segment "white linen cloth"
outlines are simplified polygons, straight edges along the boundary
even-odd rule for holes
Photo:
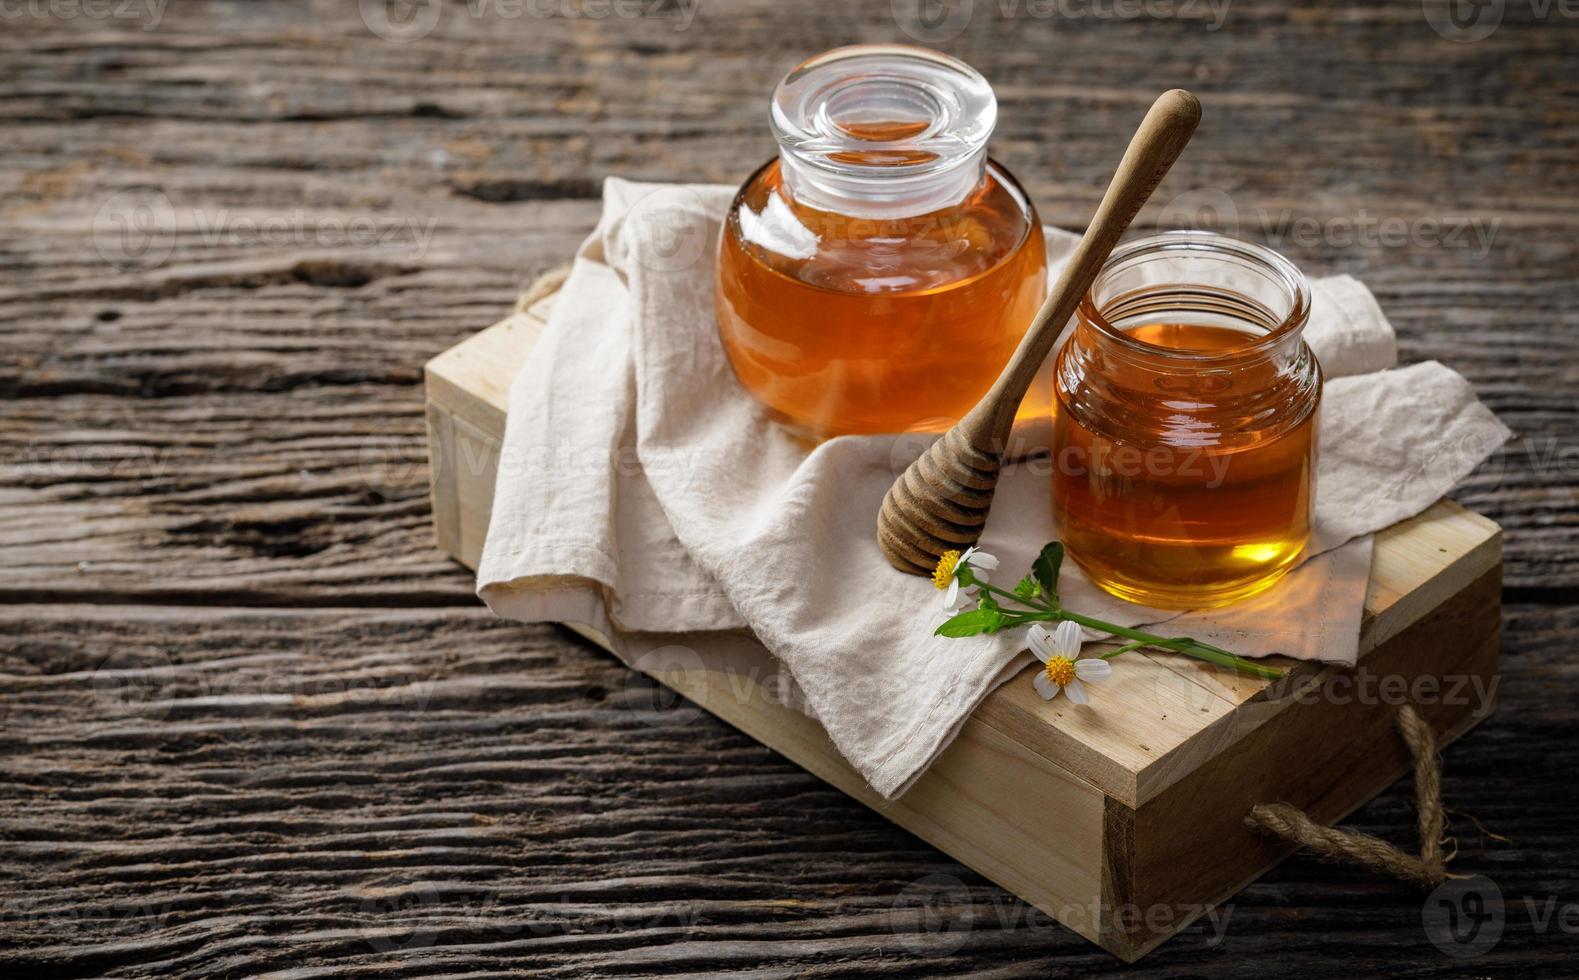
[[[672,634],[683,665],[763,670],[763,658],[740,631],[749,630],[771,654],[767,667],[788,674],[798,706],[822,722],[838,751],[886,798],[901,793],[945,746],[981,698],[1026,663],[1024,631],[964,639],[936,638],[941,596],[928,581],[892,570],[874,542],[876,513],[891,482],[927,444],[923,437],[844,437],[809,450],[771,422],[736,380],[720,345],[712,312],[714,256],[720,221],[734,190],[720,186],[639,184],[611,178],[605,185],[603,218],[578,253],[545,332],[513,384],[490,528],[478,574],[478,593],[496,613],[519,620],[584,622],[608,633],[628,660]],[[1065,607],[1125,626],[1170,621],[1166,632],[1208,639],[1247,657],[1273,654],[1354,664],[1374,532],[1426,509],[1510,435],[1459,375],[1435,361],[1397,369],[1394,333],[1368,290],[1348,276],[1313,283],[1314,309],[1305,337],[1325,369],[1314,537],[1305,562],[1274,588],[1236,607],[1180,615],[1124,603],[1093,586],[1072,562],[1065,563],[1059,586]],[[1046,458],[1007,467],[980,546],[1001,558],[1004,577],[1018,578],[1051,535]],[[1076,236],[1048,229],[1050,263],[1055,277]]]

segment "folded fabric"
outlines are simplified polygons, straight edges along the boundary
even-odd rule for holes
[[[732,190],[711,186],[646,185],[609,180],[602,220],[579,252],[542,339],[513,385],[493,515],[478,576],[479,593],[497,613],[519,619],[592,622],[618,632],[750,631],[780,665],[841,753],[885,797],[901,792],[948,743],[975,705],[1022,662],[1022,635],[938,639],[939,595],[926,581],[891,570],[874,543],[875,514],[890,483],[925,446],[925,437],[844,437],[808,450],[773,423],[734,380],[712,318],[712,251]],[[1394,370],[1394,334],[1367,289],[1350,277],[1317,280],[1308,339],[1328,379],[1322,408],[1315,536],[1304,563],[1275,588],[1240,606],[1180,615],[1127,604],[1095,588],[1068,562],[1059,585],[1067,606],[1126,626],[1180,619],[1189,631],[1251,657],[1271,654],[1354,663],[1369,566],[1371,533],[1428,507],[1509,435],[1462,378],[1435,362]],[[1051,536],[1046,461],[1031,458],[1006,468],[981,546],[1021,569]],[[1066,257],[1072,235],[1048,230],[1054,265]],[[733,636],[717,648],[724,664],[742,645]]]

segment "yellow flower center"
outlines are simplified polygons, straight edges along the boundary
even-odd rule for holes
[[[951,549],[945,552],[940,558],[931,579],[938,590],[946,589],[952,579],[961,555],[960,551]]]
[[[1071,682],[1076,679],[1075,665],[1073,661],[1064,657],[1052,657],[1045,663],[1045,672],[1048,678],[1060,688],[1066,687]]]

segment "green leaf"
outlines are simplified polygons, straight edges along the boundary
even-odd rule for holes
[[[978,601],[978,608],[986,610],[998,611],[1002,608],[992,594],[982,591],[979,596]]]
[[[1044,546],[1032,566],[1036,579],[1045,595],[1056,601],[1058,593],[1058,575],[1064,556],[1064,549],[1061,543],[1054,541]]]
[[[1033,576],[1027,575],[1014,587],[1013,592],[1022,599],[1034,600],[1041,595],[1041,587]]]
[[[980,608],[959,613],[945,622],[935,630],[935,635],[956,638],[996,632],[1004,623],[1004,616],[999,610]]]

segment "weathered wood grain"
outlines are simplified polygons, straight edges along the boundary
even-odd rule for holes
[[[524,281],[565,257],[596,215],[591,198],[602,175],[735,181],[764,155],[761,99],[782,67],[758,51],[798,51],[894,28],[887,9],[831,10],[787,24],[763,5],[710,10],[683,33],[672,22],[448,16],[432,36],[405,46],[380,41],[348,8],[315,23],[279,5],[240,14],[178,7],[148,33],[118,22],[21,18],[5,40],[9,166],[0,188],[1,392],[15,396],[108,393],[142,397],[260,389],[286,396],[301,388],[372,380],[406,390],[420,361],[497,317]],[[1237,8],[1217,33],[1184,23],[1012,18],[986,6],[951,48],[985,66],[1004,102],[997,151],[1024,178],[1048,219],[1076,227],[1089,216],[1121,138],[1157,87],[1185,80],[1209,100],[1201,134],[1139,224],[1208,222],[1286,248],[1311,271],[1362,274],[1400,329],[1406,359],[1441,358],[1466,373],[1524,439],[1458,495],[1508,527],[1509,584],[1530,589],[1579,586],[1579,426],[1571,393],[1579,382],[1571,295],[1579,275],[1579,197],[1572,104],[1579,57],[1555,39],[1565,25],[1508,23],[1485,45],[1451,45],[1430,33],[1412,10],[1355,10],[1328,20]],[[119,244],[104,223],[148,201],[167,201],[177,232]],[[1396,245],[1368,241],[1385,221],[1429,224]],[[1125,66],[1124,86],[1089,86],[1091,59]],[[1279,70],[1290,37],[1307,39],[1297,77]],[[1508,119],[1499,92],[1553,107]],[[107,541],[89,560],[134,563],[139,557]],[[28,449],[70,451],[33,429]],[[1385,42],[1390,71],[1373,71],[1371,49]],[[285,397],[262,418],[290,416]],[[1467,229],[1461,242],[1437,244],[1434,238]],[[420,412],[415,395],[392,415]],[[1033,57],[1045,44],[1061,58]]]
[[[566,256],[593,221],[602,177],[736,181],[769,154],[762,105],[771,83],[800,56],[843,42],[903,39],[888,3],[704,3],[686,31],[670,12],[644,18],[470,16],[487,5],[452,3],[433,34],[404,45],[383,41],[343,2],[170,4],[156,25],[13,4],[0,37],[0,672],[0,964],[7,976],[658,974],[1036,976],[1106,972],[1117,963],[758,746],[706,719],[631,710],[628,672],[561,633],[496,624],[472,604],[470,578],[429,548],[418,364],[506,312],[517,289]],[[1509,586],[1548,603],[1509,605],[1501,714],[1447,752],[1445,790],[1466,869],[1491,874],[1512,901],[1502,944],[1467,968],[1486,975],[1561,971],[1574,942],[1556,926],[1537,934],[1521,900],[1573,899],[1576,593],[1579,589],[1579,234],[1579,44],[1556,7],[1508,3],[1498,32],[1478,44],[1451,44],[1425,28],[1419,3],[1232,4],[1219,31],[1185,19],[1005,15],[1019,6],[977,1],[968,31],[939,45],[983,68],[1003,102],[994,152],[1025,182],[1047,220],[1076,228],[1089,217],[1122,138],[1157,91],[1184,84],[1208,104],[1200,135],[1139,224],[1210,223],[1283,248],[1312,273],[1352,272],[1371,284],[1399,331],[1404,359],[1439,358],[1468,375],[1523,439],[1464,487],[1458,498],[1504,523]],[[1139,975],[1458,975],[1462,968],[1423,942],[1417,895],[1299,858],[1237,897],[1221,944],[1203,923],[1140,963]],[[161,193],[180,232],[127,242],[92,234]],[[1354,826],[1407,843],[1414,821],[1406,784],[1356,815]],[[1433,244],[1420,221],[1495,228],[1487,244]],[[1401,243],[1347,243],[1346,232],[1390,218],[1413,224]],[[117,657],[133,667],[171,663],[118,702]],[[971,929],[924,932],[923,899]],[[1507,846],[1480,838],[1469,816],[1513,839]],[[347,244],[353,219],[373,235]]]
[[[294,975],[291,969],[411,975],[539,971],[598,976],[725,971],[832,975],[1109,973],[1122,969],[1115,961],[752,741],[555,630],[502,624],[481,610],[288,610],[90,606],[0,607],[0,627],[9,638],[0,667],[0,777],[1,960],[28,976]],[[1492,875],[1510,901],[1504,940],[1474,967],[1489,973],[1573,955],[1573,937],[1533,931],[1520,899],[1572,901],[1570,813],[1579,795],[1563,774],[1579,763],[1579,685],[1570,666],[1579,614],[1523,605],[1509,609],[1502,713],[1446,752],[1444,789],[1461,849],[1456,868]],[[1174,975],[1207,957],[1213,976],[1264,976],[1269,955],[1309,976],[1352,976],[1355,955],[1388,972],[1452,972],[1419,932],[1420,895],[1362,874],[1297,857],[1234,899],[1224,922],[1199,924],[1137,965],[1140,976]],[[1352,826],[1406,843],[1413,831],[1412,790],[1402,783],[1350,820]],[[1519,772],[1507,764],[1523,741],[1544,746]],[[1502,845],[1479,836],[1471,817],[1513,839]],[[941,903],[928,933],[920,900]]]
[[[421,419],[407,412],[404,397],[392,386],[363,382],[305,388],[287,397],[250,391],[135,400],[98,394],[12,400],[0,434],[10,458],[9,485],[0,501],[0,544],[9,556],[0,595],[13,601],[109,600],[122,595],[146,600],[354,605],[370,603],[464,604],[473,601],[469,579],[433,549],[427,493],[427,457]]]

